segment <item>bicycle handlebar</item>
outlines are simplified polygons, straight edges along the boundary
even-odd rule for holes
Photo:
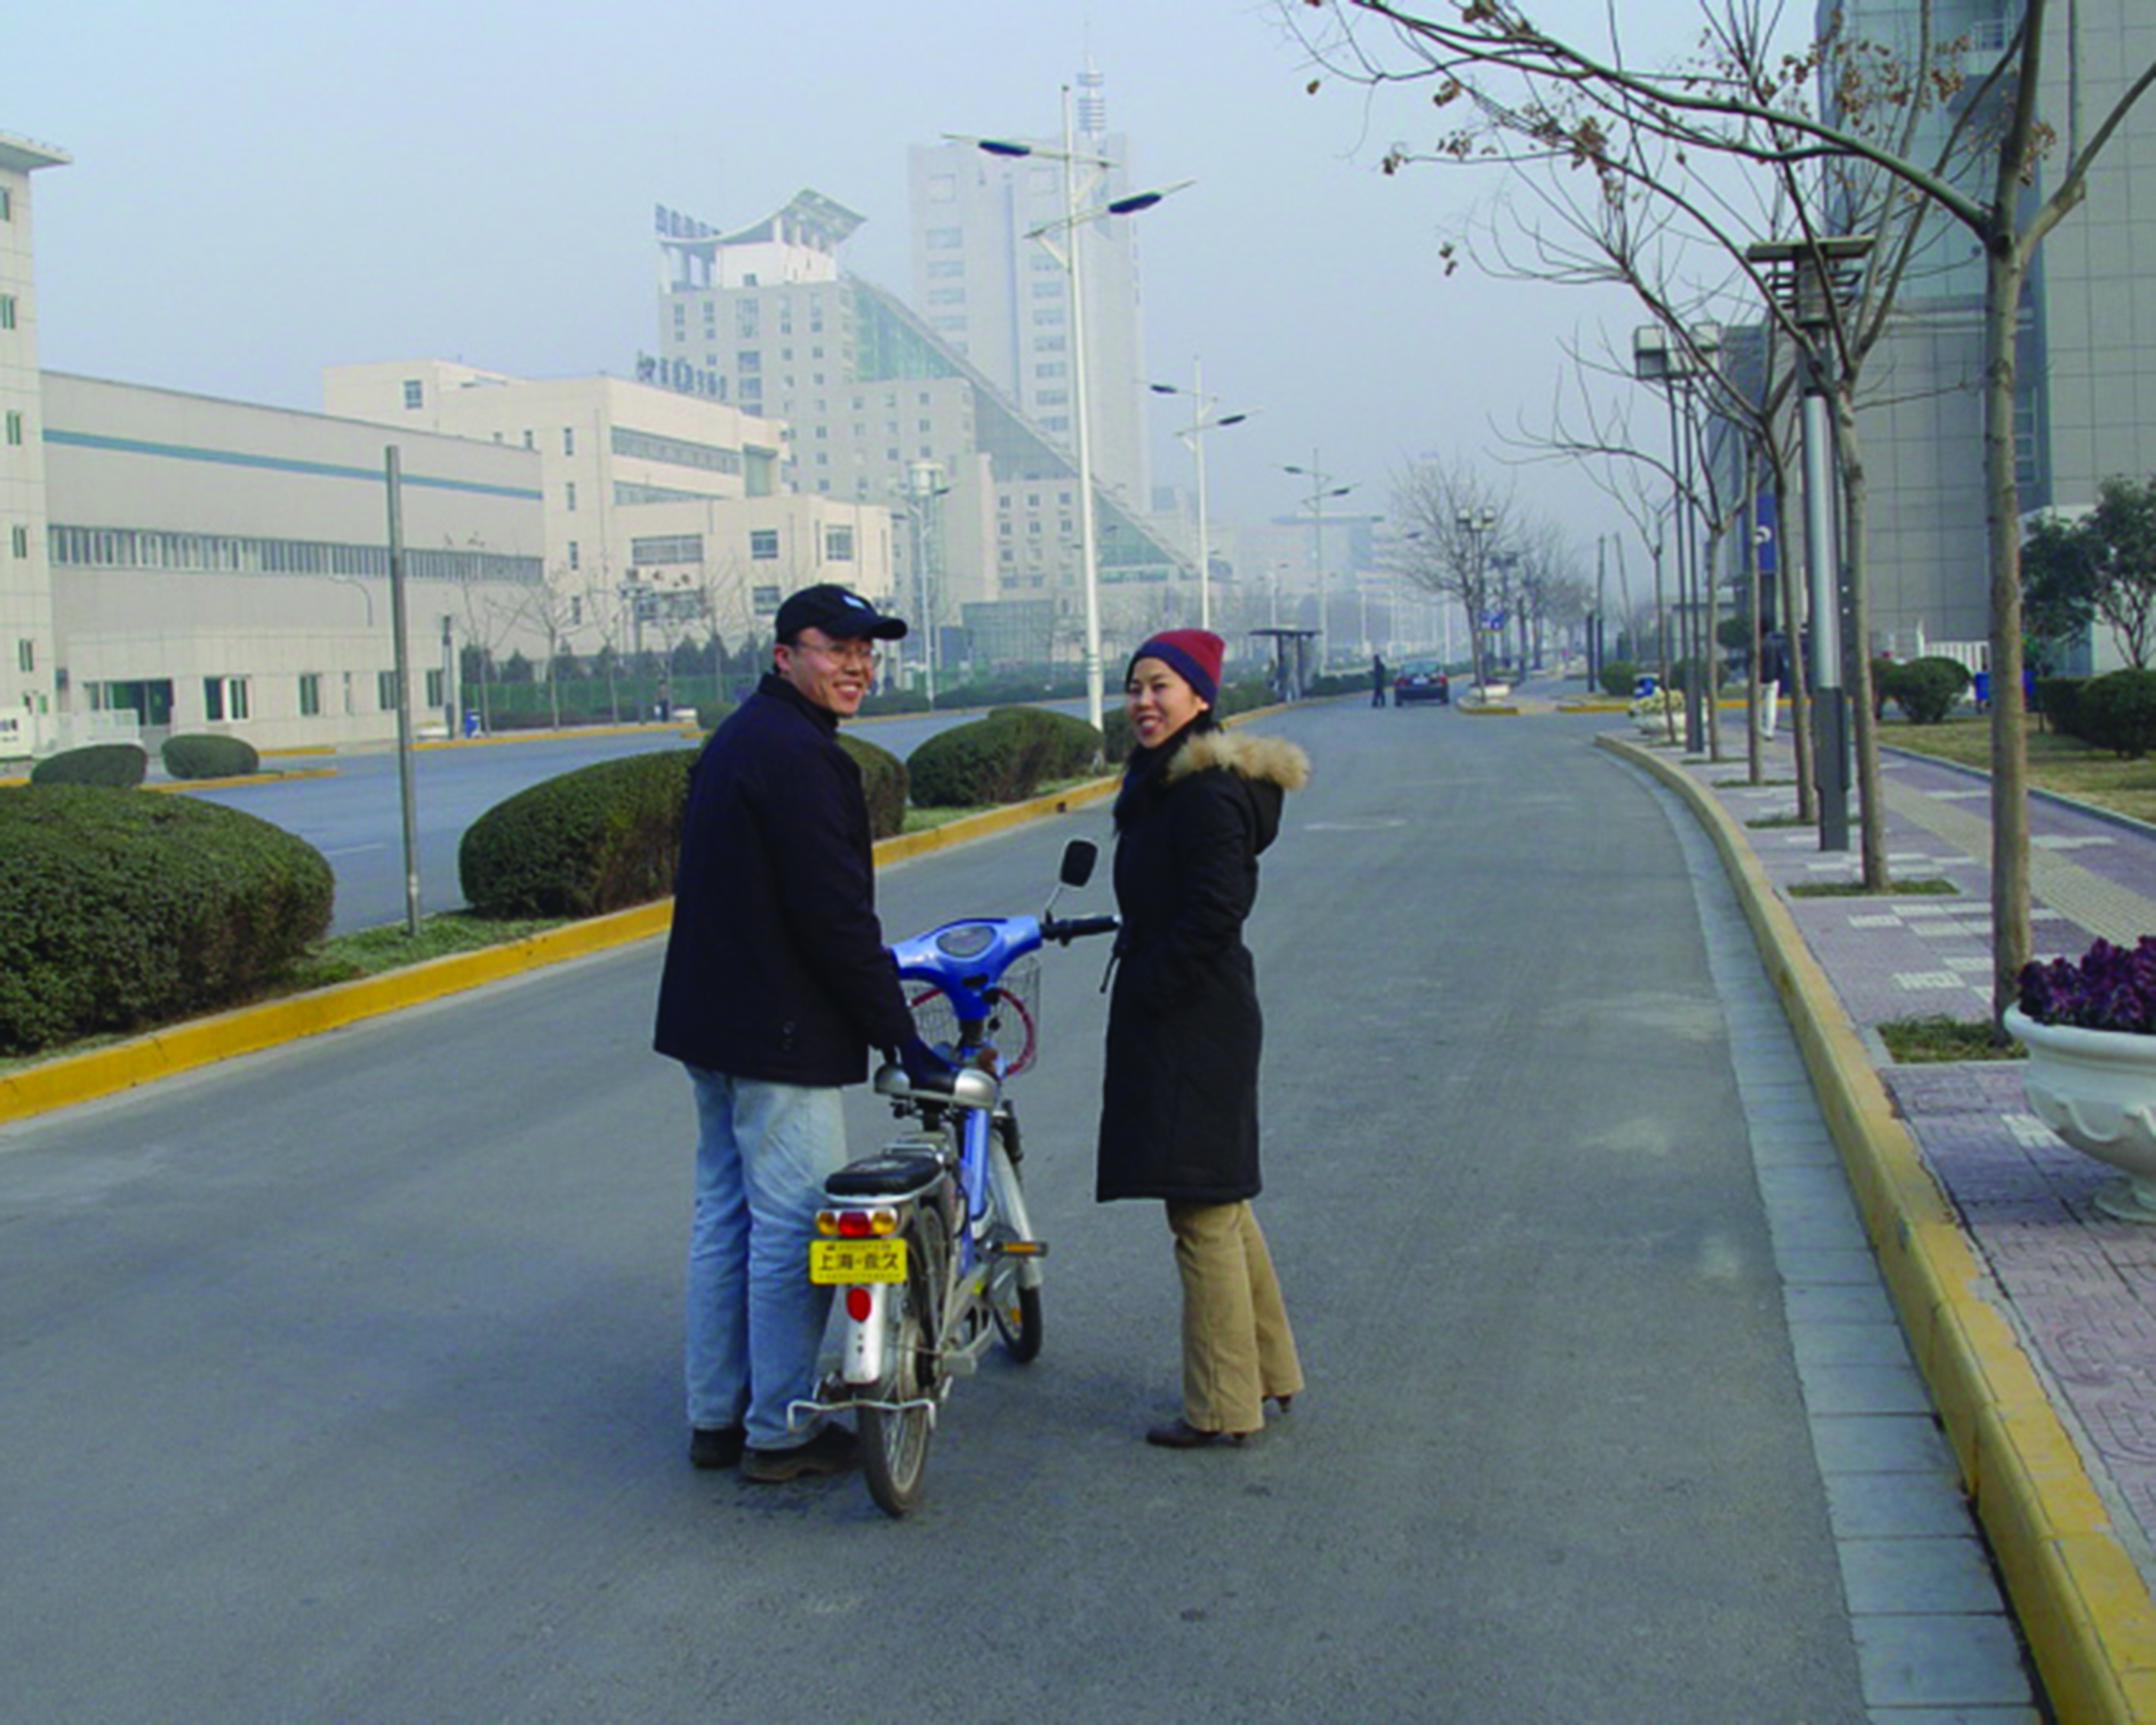
[[[1075,938],[1116,932],[1120,926],[1120,919],[1112,914],[1068,919],[1044,918],[1040,924],[1042,941],[1054,941],[1066,946]]]

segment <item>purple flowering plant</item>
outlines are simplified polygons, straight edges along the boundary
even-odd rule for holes
[[[2143,935],[2130,950],[2098,938],[2078,963],[2064,959],[2026,964],[2019,976],[2019,1010],[2038,1024],[2156,1035],[2156,936]]]

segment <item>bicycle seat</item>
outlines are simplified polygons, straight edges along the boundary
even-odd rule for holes
[[[827,1177],[824,1185],[825,1196],[834,1199],[889,1198],[909,1194],[927,1188],[942,1177],[945,1170],[942,1158],[932,1150],[898,1147],[854,1162]]]

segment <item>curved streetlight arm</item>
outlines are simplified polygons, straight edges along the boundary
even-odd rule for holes
[[[1015,140],[998,139],[946,132],[941,135],[946,141],[971,146],[987,154],[1007,159],[1038,158],[1049,161],[1063,162],[1106,170],[1116,165],[1109,160],[1100,157]]]

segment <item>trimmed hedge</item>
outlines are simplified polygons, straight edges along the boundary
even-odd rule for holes
[[[923,807],[960,807],[1017,802],[1034,795],[1043,781],[1077,776],[1088,771],[1103,747],[1101,733],[1081,719],[1040,707],[1006,707],[937,734],[921,744],[908,758],[913,802]]]
[[[1875,661],[1876,696],[1879,701],[1892,700],[1912,723],[1922,725],[1942,723],[1972,684],[1971,672],[1958,661],[1939,655],[1929,655],[1906,662]]]
[[[1605,661],[1599,670],[1599,685],[1603,694],[1630,701],[1633,697],[1641,668],[1636,663],[1624,660]]]
[[[838,739],[840,747],[853,759],[861,772],[872,839],[880,840],[902,832],[908,803],[910,776],[905,762],[889,752],[853,736],[841,733]]]
[[[486,811],[466,831],[459,849],[459,881],[473,911],[489,917],[591,916],[665,897],[673,891],[687,782],[698,751],[683,748],[598,762],[528,788]]]
[[[2059,733],[2080,737],[2080,696],[2088,680],[2085,677],[2061,675],[2037,679],[2035,685],[2035,704],[2037,711]]]
[[[0,1054],[27,1054],[93,1033],[127,1030],[244,1004],[272,984],[329,929],[335,882],[326,860],[306,841],[245,813],[188,798],[80,785],[0,786],[0,850],[10,861],[0,875]]]
[[[2138,758],[2156,749],[2156,670],[2123,669],[2089,680],[2080,692],[2076,733],[2093,747],[2110,750],[2123,758]]]
[[[928,712],[931,709],[931,703],[925,691],[911,689],[898,689],[872,695],[864,699],[858,711],[861,716],[872,717]]]
[[[131,789],[143,783],[147,770],[147,752],[136,742],[90,745],[56,753],[34,764],[28,782],[39,786],[73,785]]]
[[[206,733],[171,736],[163,744],[160,756],[166,771],[174,779],[193,780],[249,776],[259,772],[259,754],[252,744],[244,739],[220,734]]]

